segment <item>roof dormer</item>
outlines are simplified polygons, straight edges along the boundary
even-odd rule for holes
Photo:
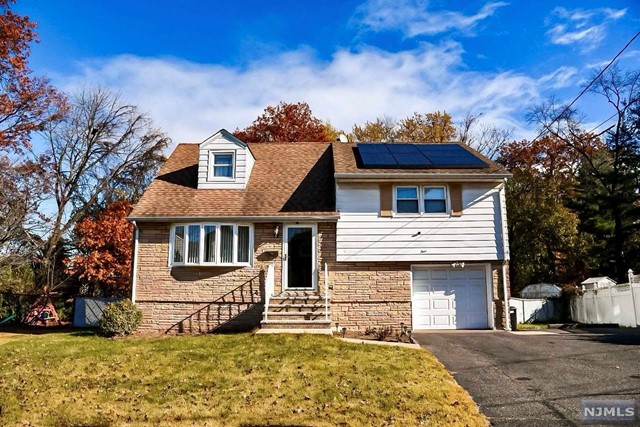
[[[223,128],[215,134],[203,141],[199,146],[198,189],[245,189],[255,160],[247,145]]]

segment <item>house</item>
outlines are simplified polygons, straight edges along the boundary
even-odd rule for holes
[[[581,282],[582,288],[584,290],[591,290],[603,288],[607,288],[616,285],[616,282],[608,277],[604,276],[602,277],[591,277]]]
[[[507,327],[504,310],[508,295],[508,252],[504,181],[510,176],[503,168],[461,144],[359,144],[343,143],[247,144],[223,129],[199,144],[179,144],[128,217],[135,225],[132,298],[144,313],[143,329],[189,333],[260,328],[280,330],[292,328],[324,332],[340,327],[356,330],[385,325],[418,329],[478,329]]]

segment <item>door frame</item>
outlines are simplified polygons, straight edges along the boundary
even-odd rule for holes
[[[491,263],[475,262],[471,262],[469,263],[465,263],[465,267],[484,267],[485,273],[486,300],[487,318],[487,329],[495,329],[493,283],[492,276]],[[414,277],[414,272],[417,270],[424,270],[432,268],[452,268],[452,264],[448,263],[434,263],[432,264],[410,264],[410,271],[411,303],[411,312],[412,328],[415,329],[415,316],[416,312],[413,300],[414,296],[414,285],[413,281]],[[431,328],[430,330],[440,330]]]
[[[317,264],[317,223],[286,223],[283,224],[282,243],[282,262],[281,287],[283,291],[304,291],[316,291],[318,283]],[[312,262],[312,267],[311,271],[312,277],[312,287],[308,288],[292,288],[288,287],[288,263],[289,259],[288,248],[288,228],[311,228]]]

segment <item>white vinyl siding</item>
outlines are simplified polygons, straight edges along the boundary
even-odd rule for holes
[[[243,266],[251,265],[253,250],[253,228],[249,225],[206,223],[198,223],[196,224],[179,224],[172,226],[170,236],[170,266],[230,266],[234,265]]]
[[[432,262],[457,260],[466,261],[491,261],[504,259],[503,228],[500,209],[499,184],[463,184],[462,197],[464,215],[460,217],[445,215],[396,216],[392,218],[381,217],[375,207],[379,206],[379,195],[378,184],[371,184],[367,190],[363,184],[358,184],[352,193],[349,184],[342,183],[338,186],[337,197],[337,205],[342,207],[337,226],[337,260],[345,262],[368,261],[415,261]],[[366,206],[370,209],[365,213],[362,209],[350,212],[343,208],[351,206]],[[373,203],[369,198],[374,198],[378,203]]]
[[[254,159],[248,147],[244,143],[225,131],[220,131],[200,144],[200,149],[198,171],[198,189],[245,189],[254,163]],[[221,176],[218,177],[214,176],[214,170],[215,154],[227,155],[232,153],[233,157],[233,171],[231,177]],[[220,168],[219,173],[223,172],[222,163]]]
[[[336,200],[336,209],[341,212],[354,213],[363,212],[361,213],[374,212],[380,211],[380,197],[377,185],[363,184],[350,184],[345,187],[341,187],[339,183],[336,188],[337,197]]]

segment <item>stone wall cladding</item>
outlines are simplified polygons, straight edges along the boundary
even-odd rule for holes
[[[336,238],[336,223],[320,223],[318,227],[319,247],[325,252],[320,254],[321,270],[325,261],[329,268],[329,280],[333,287],[330,291],[331,307],[331,317],[334,329],[337,323],[340,328],[345,327],[351,330],[363,331],[368,327],[391,326],[397,329],[403,323],[410,328],[412,320],[411,315],[411,265],[420,263],[410,262],[336,262],[335,242]],[[491,262],[492,289],[495,327],[502,328],[504,324],[501,270],[502,263]],[[319,283],[322,292],[324,279],[321,273]]]
[[[273,263],[275,271],[275,293],[281,293],[281,258],[283,223],[254,224],[254,258],[252,267],[180,267],[170,268],[168,264],[170,223],[139,223],[139,240],[136,303],[142,310],[144,316],[142,329],[178,333],[202,333],[214,330],[239,330],[257,327],[261,319],[264,297],[264,279],[268,265]],[[411,267],[412,262],[374,262],[336,263],[336,223],[318,223],[317,243],[318,247],[317,268],[319,293],[324,295],[324,264],[328,265],[329,275],[332,323],[353,330],[363,331],[367,328],[388,325],[398,329],[402,323],[411,328]],[[494,316],[496,328],[503,328],[504,320],[501,269],[502,264],[493,262],[491,266],[492,274]],[[275,238],[273,229],[279,226],[279,234]]]
[[[267,223],[254,225],[254,261],[252,267],[176,267],[172,268],[168,267],[170,223],[138,223],[139,231],[138,262],[136,292],[136,303],[143,312],[143,323],[140,329],[169,332],[200,333],[213,330],[236,329],[250,329],[258,326],[261,318],[264,295],[264,279],[268,265],[274,262],[276,283],[280,283],[281,269],[280,255],[281,237],[274,237],[274,226],[279,225],[282,231],[282,224]]]

